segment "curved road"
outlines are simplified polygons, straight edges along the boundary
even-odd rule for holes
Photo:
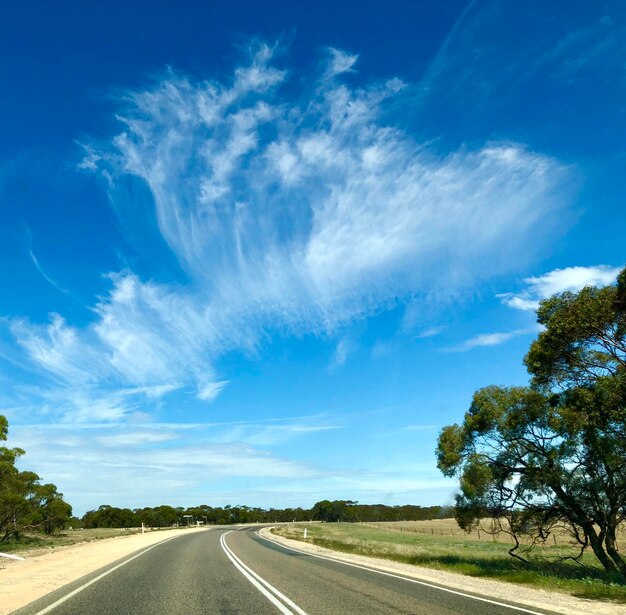
[[[522,613],[550,613],[513,605],[508,605],[414,582],[408,579],[309,555],[280,546],[257,535],[257,528],[218,528],[170,539],[134,554],[62,588],[14,613],[21,615],[109,615],[175,615],[226,614],[274,615],[278,613],[304,615],[423,615],[514,615]]]

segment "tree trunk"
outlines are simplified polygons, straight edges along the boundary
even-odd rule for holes
[[[592,524],[586,523],[583,527],[586,536],[588,536],[590,545],[595,555],[607,572],[616,572],[618,569],[616,565],[610,557],[608,556],[603,544],[604,540],[604,532],[601,532],[599,537],[595,529]]]
[[[624,577],[626,577],[626,563],[617,550],[616,543],[616,531],[615,524],[611,524],[607,531],[605,541],[606,547],[606,551],[620,573]]]

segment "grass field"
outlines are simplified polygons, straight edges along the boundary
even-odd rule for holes
[[[141,528],[117,529],[119,528],[102,528],[96,529],[65,530],[59,534],[52,536],[48,536],[44,534],[35,534],[23,536],[19,542],[14,542],[0,543],[0,552],[11,553],[18,553],[22,551],[28,551],[36,549],[51,549],[62,546],[66,546],[82,542],[89,542],[118,536],[129,535],[141,532]]]
[[[560,591],[582,598],[610,600],[626,604],[626,583],[618,577],[609,575],[599,568],[593,555],[588,554],[583,558],[584,567],[570,561],[556,561],[558,557],[575,553],[563,536],[562,542],[557,536],[557,543],[538,550],[532,564],[526,564],[511,557],[507,551],[510,545],[501,540],[493,540],[491,536],[466,535],[456,527],[455,520],[438,520],[429,522],[379,523],[370,525],[354,523],[328,523],[307,525],[307,542],[338,551],[388,559],[405,563],[456,572],[471,576],[492,578],[548,590]],[[288,538],[303,540],[303,526],[295,524],[276,528],[273,532]]]
[[[513,541],[512,537],[504,532],[496,536],[493,532],[493,525],[490,520],[484,520],[479,527],[467,532],[460,528],[455,519],[448,518],[424,521],[376,522],[361,524],[371,527],[404,533],[414,533],[444,536],[452,536],[469,540],[484,540],[501,542],[512,545]],[[552,531],[548,541],[548,546],[575,546],[575,542],[567,531],[557,528]],[[621,526],[618,533],[618,542],[626,546],[626,526]]]

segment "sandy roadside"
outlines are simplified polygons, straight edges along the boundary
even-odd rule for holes
[[[313,554],[320,555],[334,559],[378,569],[386,572],[400,574],[423,581],[448,587],[497,600],[513,601],[531,608],[541,608],[568,615],[626,615],[626,606],[603,602],[581,599],[555,592],[551,592],[492,580],[475,578],[453,573],[399,563],[387,560],[337,552],[321,547],[271,534],[271,528],[265,528],[258,531],[261,535],[280,544]]]
[[[0,559],[0,615],[5,615],[24,606],[48,593],[135,551],[183,534],[206,530],[190,528],[189,529],[167,530],[135,534],[57,548],[51,551],[30,556],[26,555],[25,561],[17,561]]]

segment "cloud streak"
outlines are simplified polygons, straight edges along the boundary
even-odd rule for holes
[[[27,446],[27,466],[46,476],[54,476],[63,492],[79,509],[84,510],[95,502],[143,506],[146,502],[169,503],[181,499],[188,501],[202,493],[208,494],[216,484],[231,484],[235,481],[258,481],[321,479],[326,473],[306,463],[289,460],[261,448],[299,438],[311,437],[339,427],[320,423],[314,416],[303,420],[292,419],[267,423],[211,424],[140,423],[136,425],[105,422],[88,424],[18,425],[11,428],[11,445]],[[94,468],[99,468],[98,481],[93,480]]]
[[[539,330],[537,326],[518,329],[512,331],[504,332],[497,332],[481,334],[475,336],[448,350],[450,352],[463,352],[471,350],[475,348],[496,346],[504,343],[516,337],[525,335],[536,334]]]
[[[237,503],[269,506],[311,505],[317,500],[329,497],[345,498],[347,493],[377,501],[395,491],[394,503],[407,503],[407,498],[423,496],[428,491],[434,503],[452,491],[453,481],[442,479],[433,466],[380,467],[375,471],[364,468],[330,469],[288,459],[259,448],[271,442],[284,442],[286,438],[324,437],[324,433],[338,426],[319,423],[312,417],[307,420],[290,420],[288,425],[248,423],[240,434],[231,431],[229,425],[154,423],[134,426],[104,423],[88,425],[84,424],[20,425],[12,427],[11,445],[28,446],[27,466],[44,476],[52,476],[79,515],[98,504],[136,507],[175,503],[220,505]],[[98,480],[94,481],[94,468],[99,468]]]
[[[354,87],[345,84],[345,73],[354,73],[358,56],[330,48],[322,71],[305,74],[307,87],[294,95],[292,72],[277,66],[275,47],[255,42],[247,61],[222,80],[199,81],[169,69],[147,89],[126,92],[119,100],[120,131],[107,142],[86,144],[82,170],[101,176],[121,225],[133,242],[155,229],[151,245],[162,245],[173,255],[185,276],[160,282],[145,280],[130,269],[110,274],[110,289],[92,305],[93,321],[85,327],[73,326],[60,315],[52,315],[48,324],[14,320],[10,327],[21,353],[49,382],[41,401],[73,394],[56,414],[69,420],[116,419],[136,411],[140,394],[155,401],[179,389],[209,403],[225,386],[214,370],[216,359],[232,349],[255,354],[266,334],[334,334],[342,326],[403,301],[444,302],[533,258],[561,214],[570,171],[554,159],[511,142],[490,142],[476,149],[464,148],[438,156],[394,124],[390,105],[407,85],[396,79]],[[152,226],[136,215],[138,208],[153,220]],[[489,345],[495,338],[484,338],[473,345]],[[338,347],[337,366],[346,359]]]

